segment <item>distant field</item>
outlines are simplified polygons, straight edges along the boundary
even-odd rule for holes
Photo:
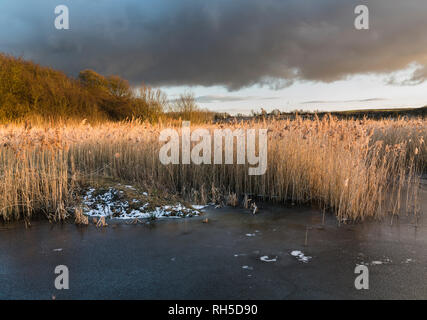
[[[426,107],[416,108],[409,108],[387,109],[377,109],[359,110],[332,112],[333,115],[339,117],[349,117],[362,118],[366,116],[371,119],[393,118],[404,117],[423,117],[423,118],[427,117],[427,105]]]
[[[363,118],[380,120],[383,119],[396,119],[404,117],[411,118],[427,118],[427,105],[426,107],[416,108],[407,108],[385,109],[375,109],[353,110],[344,111],[326,112],[297,111],[287,112],[279,112],[265,113],[259,112],[252,116],[240,115],[242,116],[230,116],[222,118],[218,118],[217,122],[243,121],[249,121],[253,119],[264,119],[262,118],[271,119],[293,119],[297,116],[307,119],[315,119],[316,117],[323,118],[331,115],[339,119],[363,119]]]

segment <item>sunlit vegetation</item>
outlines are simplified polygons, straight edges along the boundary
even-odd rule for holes
[[[153,89],[142,84],[134,90],[127,81],[117,76],[103,76],[92,70],[82,70],[76,79],[70,77],[59,71],[40,66],[34,63],[0,53],[0,121],[9,122],[26,120],[39,121],[58,121],[81,120],[86,119],[91,122],[108,120],[117,121],[136,118],[153,122],[171,118],[196,121],[213,121],[214,113],[200,109],[196,104],[194,97],[190,94],[185,94],[171,103],[163,92],[157,89]]]
[[[299,118],[294,120],[270,121],[256,121],[240,123],[192,125],[192,130],[201,127],[211,130],[218,128],[268,128],[268,169],[264,176],[248,176],[248,165],[162,165],[159,160],[159,134],[162,129],[179,124],[175,121],[152,124],[138,120],[118,122],[63,124],[49,128],[45,126],[6,125],[0,126],[0,215],[4,220],[29,219],[36,213],[41,213],[53,220],[62,220],[70,217],[82,221],[81,215],[74,216],[80,186],[88,182],[106,178],[163,191],[190,200],[199,202],[230,203],[231,198],[238,205],[238,199],[259,197],[276,202],[316,206],[320,209],[335,214],[340,221],[359,220],[404,212],[415,214],[419,211],[417,202],[420,173],[427,168],[427,121],[422,119],[406,120],[338,120],[334,118],[307,120]]]

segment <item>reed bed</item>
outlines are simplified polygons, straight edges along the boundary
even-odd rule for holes
[[[207,124],[191,126],[192,130],[202,127],[211,131],[217,128],[242,129],[268,129],[268,166],[265,176],[248,176],[248,165],[163,165],[159,160],[159,134],[162,129],[174,127],[180,132],[180,122],[151,124],[135,120],[127,122],[109,122],[93,125],[83,122],[79,124],[71,123],[53,127],[18,125],[0,126],[0,215],[3,220],[30,219],[35,213],[42,213],[51,220],[58,221],[74,216],[76,220],[86,220],[78,212],[79,187],[101,178],[116,179],[179,196],[196,202],[237,203],[239,198],[257,197],[281,203],[310,204],[335,214],[340,221],[363,220],[368,217],[379,218],[387,214],[397,214],[403,211],[417,213],[417,202],[420,174],[427,170],[427,120],[420,119],[376,120],[340,120],[331,117],[322,119],[304,120],[257,121],[225,124]]]

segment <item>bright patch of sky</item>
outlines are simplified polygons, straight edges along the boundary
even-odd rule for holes
[[[420,107],[427,105],[427,82],[413,86],[395,85],[388,83],[391,77],[403,81],[409,77],[416,67],[412,66],[407,69],[387,76],[371,75],[365,75],[355,76],[348,79],[329,83],[298,81],[286,88],[279,90],[274,90],[256,85],[232,92],[223,87],[218,86],[208,87],[197,86],[191,87],[184,86],[162,88],[168,95],[170,99],[175,99],[183,92],[192,92],[198,100],[198,105],[209,110],[234,114],[239,113],[249,114],[251,110],[258,111],[262,108],[268,111],[278,109],[282,111],[303,110],[314,111],[325,111],[380,108]]]

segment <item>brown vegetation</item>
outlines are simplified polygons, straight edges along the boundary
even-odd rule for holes
[[[92,70],[82,70],[77,79],[71,78],[59,71],[37,65],[31,62],[5,55],[0,53],[0,123],[27,120],[43,122],[48,121],[52,122],[87,119],[91,122],[98,122],[108,120],[115,121],[136,118],[155,122],[162,119],[181,118],[194,121],[211,121],[214,117],[214,113],[200,109],[195,103],[193,96],[186,94],[179,98],[176,103],[170,106],[166,95],[161,91],[142,85],[137,90],[133,90],[127,81],[117,76],[111,76],[105,77]],[[169,113],[170,108],[173,112]]]
[[[126,181],[135,185],[148,185],[152,188],[197,201],[238,204],[238,197],[248,196],[253,199],[258,196],[275,201],[299,204],[312,204],[336,214],[340,221],[351,220],[361,220],[368,217],[380,217],[388,213],[396,214],[402,211],[417,213],[417,194],[419,182],[419,174],[427,169],[427,120],[338,120],[334,118],[307,120],[298,118],[294,120],[235,123],[218,125],[208,124],[192,126],[192,130],[202,126],[209,130],[225,126],[233,130],[237,128],[268,128],[268,169],[264,176],[248,176],[248,165],[162,165],[159,160],[159,133],[163,128],[180,124],[175,121],[152,124],[137,120],[122,122],[109,122],[93,125],[87,123],[62,125],[52,128],[39,126],[5,125],[0,127],[0,215],[5,220],[24,218],[29,219],[33,214],[42,212],[52,220],[62,220],[74,214],[79,186],[93,180],[104,178]]]

